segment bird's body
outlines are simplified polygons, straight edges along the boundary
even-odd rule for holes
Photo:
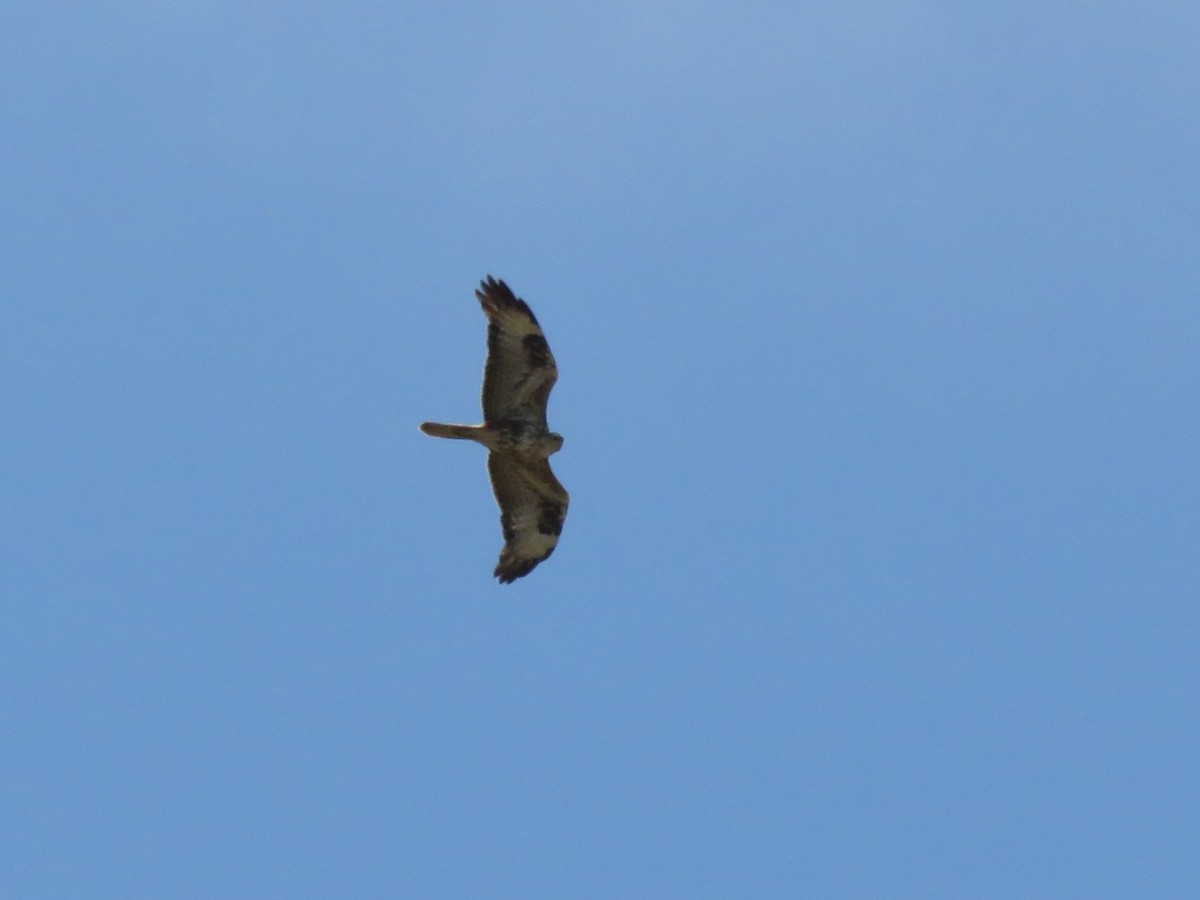
[[[489,276],[475,293],[488,319],[488,357],[485,365],[482,398],[484,423],[472,426],[425,422],[419,428],[430,436],[477,441],[489,449],[488,468],[494,494],[500,510],[505,544],[494,574],[503,584],[525,575],[552,553],[558,541],[570,498],[550,469],[548,457],[562,448],[563,437],[548,430],[545,413],[549,394],[557,378],[556,363],[532,310],[503,283]]]

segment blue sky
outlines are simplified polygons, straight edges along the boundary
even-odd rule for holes
[[[1197,343],[1200,287],[1200,12],[1186,3],[250,3],[31,3],[3,13],[0,177],[0,481],[1,883],[17,897],[1111,897],[1191,895],[1200,885]],[[504,588],[489,577],[501,542],[481,448],[426,439],[418,421],[476,421],[485,327],[471,289],[488,272],[505,279],[536,309],[560,364],[550,423],[567,438],[553,465],[573,499],[559,550],[531,576]]]

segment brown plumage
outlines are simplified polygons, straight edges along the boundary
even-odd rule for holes
[[[489,449],[488,468],[495,498],[500,509],[504,545],[494,575],[504,584],[526,575],[552,553],[558,541],[569,503],[568,494],[552,473],[547,458],[561,448],[564,439],[548,429],[545,407],[557,376],[556,363],[534,314],[523,300],[516,297],[504,282],[488,276],[475,293],[489,321],[482,394],[484,424],[472,426],[424,422],[419,429],[434,437],[475,440]]]

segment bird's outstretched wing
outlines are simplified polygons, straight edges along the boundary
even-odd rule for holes
[[[515,296],[505,283],[488,276],[475,293],[489,321],[487,344],[488,350],[483,379],[482,402],[485,423],[530,422],[546,429],[546,410],[549,394],[557,378],[556,364],[539,324],[527,304]]]
[[[521,453],[491,452],[488,458],[488,468],[494,494],[501,513],[501,524],[505,542],[494,575],[503,583],[509,583],[529,573],[552,553],[558,542],[569,503],[568,494],[553,474],[546,458],[531,458]]]

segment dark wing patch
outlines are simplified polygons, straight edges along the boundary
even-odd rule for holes
[[[523,338],[522,343],[525,353],[527,364],[534,368],[543,369],[554,366],[554,361],[549,349],[548,343],[542,334],[528,334]]]
[[[489,473],[495,497],[501,513],[501,526],[505,541],[494,575],[503,583],[509,583],[529,573],[542,561],[549,557],[557,545],[568,508],[569,496],[554,476],[546,459],[531,459],[519,453],[505,452],[491,452],[488,458]]]
[[[535,316],[525,302],[515,296],[505,283],[488,276],[475,293],[489,321],[488,334],[488,352],[484,373],[482,399],[484,419],[489,423],[520,421],[534,423],[545,429],[548,397],[558,375],[555,361]]]

